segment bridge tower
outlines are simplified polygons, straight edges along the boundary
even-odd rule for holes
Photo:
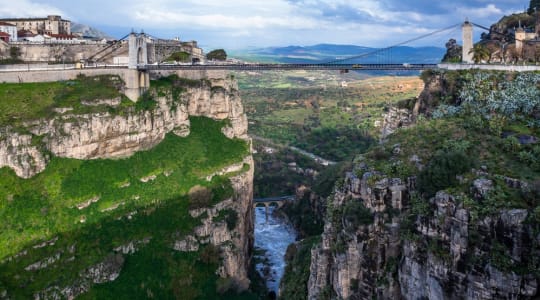
[[[126,87],[125,94],[131,100],[135,102],[150,86],[150,78],[148,72],[144,69],[148,63],[147,39],[145,33],[137,34],[133,32],[129,35],[128,44],[129,49],[128,54],[129,58],[128,67],[125,78]]]
[[[462,38],[463,42],[462,51],[462,62],[465,63],[473,63],[473,55],[472,51],[473,47],[473,27],[471,23],[467,20],[463,23],[462,28]]]
[[[519,26],[515,31],[515,43],[516,51],[520,57],[522,56],[523,52],[523,48],[524,42],[526,39],[526,33],[522,26],[521,25],[521,21],[519,21]]]

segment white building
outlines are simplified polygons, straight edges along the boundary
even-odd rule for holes
[[[3,32],[8,34],[9,36],[9,41],[5,41],[7,42],[12,41],[16,41],[18,40],[17,33],[17,26],[13,24],[5,22],[1,22],[0,20],[0,32]]]

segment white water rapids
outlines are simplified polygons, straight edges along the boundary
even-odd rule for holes
[[[286,219],[277,217],[272,214],[274,208],[268,208],[268,220],[266,220],[264,207],[257,207],[255,210],[255,248],[260,251],[264,251],[263,255],[258,257],[262,262],[256,263],[256,269],[266,281],[266,285],[270,291],[278,293],[280,281],[283,276],[286,264],[284,260],[284,256],[289,245],[295,241],[296,237],[296,233],[292,225]]]

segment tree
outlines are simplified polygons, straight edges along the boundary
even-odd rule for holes
[[[207,59],[209,60],[213,60],[224,61],[227,59],[227,55],[224,49],[215,49],[217,50],[210,51],[206,56]]]
[[[483,61],[489,61],[491,54],[490,56],[490,51],[484,45],[480,44],[476,44],[469,52],[469,54],[473,53],[473,59],[475,63],[479,63]]]
[[[13,60],[18,60],[21,54],[21,51],[19,47],[10,47],[9,51],[10,53],[10,58]]]
[[[458,45],[455,39],[451,39],[445,44],[447,51],[445,55],[442,60],[444,62],[461,62],[462,58],[462,46]]]
[[[540,0],[530,0],[530,4],[527,12],[529,13],[527,14],[531,14],[535,12],[535,7],[536,9],[536,10],[540,11]]]
[[[170,55],[165,61],[169,61],[184,62],[189,62],[191,57],[190,53],[189,53],[182,51],[178,51],[180,52],[175,52]]]

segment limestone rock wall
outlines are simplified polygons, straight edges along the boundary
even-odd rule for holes
[[[189,115],[204,116],[218,120],[229,119],[231,124],[222,130],[227,137],[247,139],[247,118],[243,110],[236,83],[231,77],[209,80],[210,84],[195,88],[187,88],[179,102],[168,95],[156,97],[158,105],[151,111],[138,111],[134,108],[123,114],[100,113],[81,115],[63,114],[47,120],[35,120],[25,124],[29,133],[17,133],[11,128],[4,128],[0,133],[0,167],[11,167],[19,177],[28,178],[44,170],[48,161],[45,150],[56,156],[81,159],[112,158],[129,156],[137,151],[149,149],[161,142],[167,133],[171,132],[186,137],[189,133]]]
[[[10,131],[9,129],[0,130],[0,167],[8,167],[14,170],[17,175],[24,178],[28,178],[44,170],[48,162],[48,156],[43,153],[37,146],[32,143],[32,136],[27,134],[22,134]]]
[[[233,279],[236,285],[240,290],[244,290],[249,287],[248,270],[250,262],[250,256],[252,251],[254,226],[254,215],[252,202],[253,194],[253,186],[254,164],[252,156],[249,156],[243,161],[250,166],[250,170],[230,179],[234,190],[234,196],[230,199],[223,201],[211,208],[206,208],[194,210],[189,213],[194,217],[198,217],[202,215],[208,215],[202,222],[203,224],[195,228],[195,236],[189,236],[181,241],[177,241],[174,245],[198,245],[198,243],[210,243],[219,247],[222,262],[217,272],[220,277]],[[238,218],[234,229],[230,230],[225,221],[215,222],[214,218],[218,216],[220,212],[226,210],[231,210],[235,212]],[[178,251],[196,251],[198,247],[183,247]]]
[[[533,224],[527,221],[528,211],[523,209],[501,210],[498,214],[488,217],[473,219],[471,212],[450,195],[440,191],[429,203],[429,215],[408,221],[406,212],[410,209],[409,194],[416,183],[412,177],[406,183],[398,179],[381,178],[381,174],[358,168],[355,174],[364,174],[360,178],[349,172],[342,187],[337,189],[331,199],[321,244],[313,249],[308,287],[308,299],[418,299],[534,299],[540,295],[538,287],[538,258],[540,254],[540,238]],[[373,213],[373,223],[351,227],[339,212],[349,201],[359,201]],[[405,226],[413,226],[414,236],[407,236]],[[511,266],[502,267],[510,258],[512,262]]]
[[[220,79],[211,79],[212,85],[211,89],[205,88],[191,89],[182,96],[187,104],[187,110],[189,115],[204,116],[219,120],[228,119],[231,124],[222,130],[226,136],[230,138],[236,137],[244,139],[248,138],[247,133],[248,123],[238,91],[238,86],[236,80]]]
[[[400,128],[405,128],[411,126],[414,122],[414,118],[412,113],[407,109],[401,109],[394,107],[390,107],[388,112],[384,114],[383,118],[383,122],[381,130],[381,138],[383,139],[393,133]]]

